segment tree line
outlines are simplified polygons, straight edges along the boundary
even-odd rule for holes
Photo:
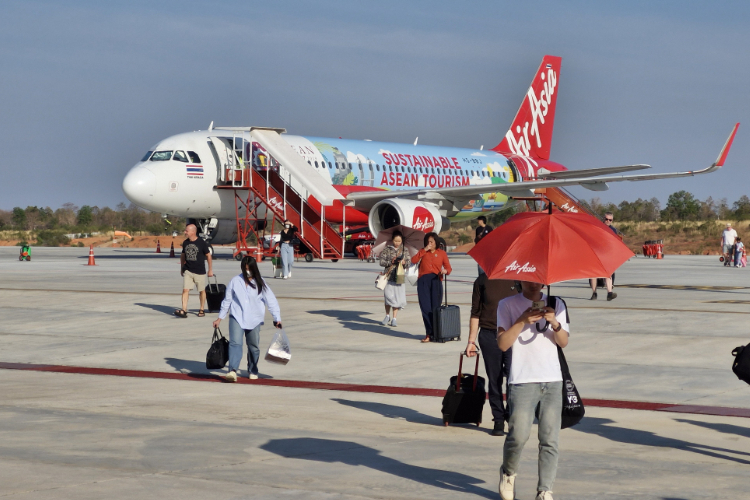
[[[115,229],[130,232],[146,232],[153,235],[159,235],[171,233],[174,229],[181,231],[184,225],[184,219],[175,217],[170,219],[171,225],[161,217],[159,213],[146,211],[132,204],[127,206],[123,203],[118,204],[116,208],[92,206],[86,205],[79,207],[71,203],[66,203],[60,208],[53,210],[49,207],[29,206],[25,208],[15,207],[10,211],[0,210],[0,231],[12,231],[53,232],[58,234],[69,233],[85,233],[110,231]]]
[[[615,220],[625,222],[648,222],[659,221],[664,222],[687,221],[730,220],[740,221],[750,219],[750,199],[747,195],[742,196],[730,206],[725,198],[717,201],[710,197],[703,201],[696,198],[692,193],[682,190],[671,194],[668,198],[666,205],[662,210],[660,201],[656,198],[645,200],[639,198],[632,202],[624,201],[619,204],[609,203],[602,203],[599,198],[594,198],[588,201],[584,200],[578,200],[582,205],[596,215],[603,217],[605,213],[610,212],[614,215]]]

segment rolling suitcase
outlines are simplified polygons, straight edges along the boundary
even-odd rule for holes
[[[461,327],[460,314],[460,308],[456,305],[448,305],[447,300],[447,275],[444,279],[445,293],[445,304],[440,306],[433,311],[433,341],[443,343],[447,341],[460,340]]]
[[[226,287],[224,284],[218,284],[216,276],[214,274],[214,284],[211,284],[209,278],[209,284],[205,287],[206,297],[206,303],[209,312],[218,311],[220,310],[222,301],[225,299]]]
[[[449,387],[443,399],[442,408],[442,413],[444,425],[463,423],[474,423],[479,426],[482,420],[482,413],[486,398],[485,379],[478,376],[478,370],[480,353],[477,349],[477,357],[474,376],[462,373],[462,363],[465,352],[461,352],[458,375],[451,377]]]

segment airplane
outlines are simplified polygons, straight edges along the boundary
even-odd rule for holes
[[[251,168],[261,172],[275,167],[292,188],[315,207],[325,207],[325,219],[331,223],[354,227],[367,225],[372,235],[398,224],[438,234],[452,223],[501,210],[509,199],[535,197],[535,191],[578,185],[593,191],[607,190],[610,182],[639,181],[683,177],[715,172],[723,165],[740,124],[735,124],[716,161],[702,170],[653,174],[633,174],[629,172],[651,168],[643,164],[580,170],[570,170],[549,159],[558,91],[561,57],[545,55],[510,127],[497,146],[488,150],[420,145],[357,140],[288,135],[284,129],[263,127],[214,127],[212,122],[208,129],[171,136],[155,144],[123,179],[123,192],[136,205],[149,210],[187,218],[197,224],[208,241],[215,244],[231,244],[237,240],[237,214],[234,190],[221,188],[236,185],[238,169]],[[258,203],[257,217],[265,219],[267,212],[263,203]],[[283,204],[285,200],[274,199],[265,202]]]

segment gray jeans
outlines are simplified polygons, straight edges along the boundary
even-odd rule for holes
[[[291,271],[294,258],[294,248],[291,244],[285,243],[281,243],[281,256],[282,262],[283,276],[289,276]]]
[[[510,413],[509,430],[505,440],[503,452],[503,469],[507,475],[516,474],[524,445],[528,441],[535,415],[535,410],[538,403],[540,407],[538,430],[539,445],[538,466],[538,482],[537,491],[551,491],[556,475],[558,460],[558,441],[561,424],[562,400],[562,382],[514,384],[510,386],[510,395],[508,399],[508,405]]]

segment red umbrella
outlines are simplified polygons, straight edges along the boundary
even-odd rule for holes
[[[491,279],[503,279],[535,282],[547,285],[568,280],[611,276],[617,268],[634,255],[608,227],[590,215],[581,213],[547,213],[528,212],[515,215],[480,241],[468,254],[473,257]]]

